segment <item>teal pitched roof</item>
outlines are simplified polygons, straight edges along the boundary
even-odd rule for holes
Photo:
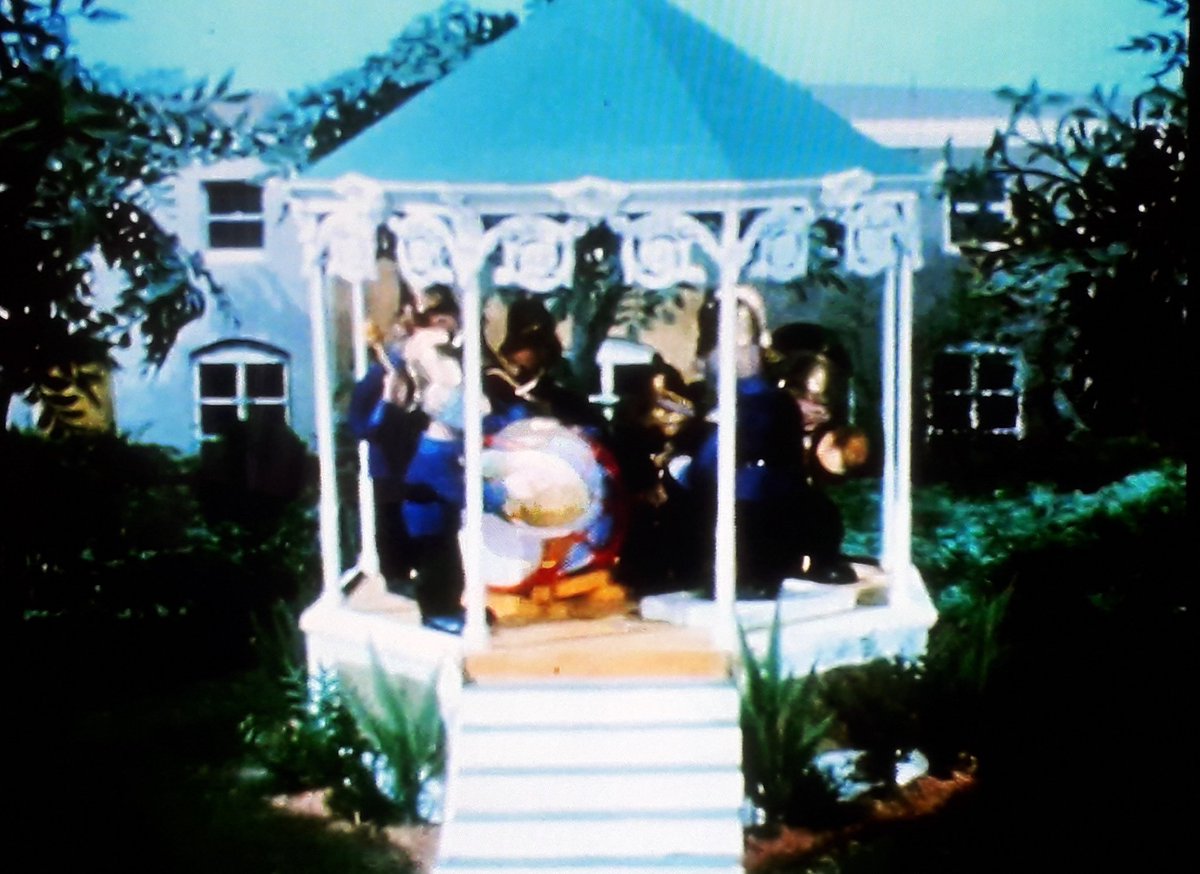
[[[859,167],[881,176],[920,172],[906,156],[870,140],[799,85],[789,82],[665,0],[558,0],[527,17],[518,28],[475,54],[469,61],[308,169],[305,178],[330,180],[350,171],[387,181],[471,183],[543,183],[593,176],[624,182],[750,180],[810,178]]]

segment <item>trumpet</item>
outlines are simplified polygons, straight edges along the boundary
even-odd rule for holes
[[[419,405],[419,398],[414,377],[406,368],[398,368],[386,350],[384,332],[373,322],[368,322],[365,327],[365,339],[376,360],[382,368],[385,374],[384,386],[385,396],[389,389],[389,382],[399,381],[399,389],[392,401],[402,409],[410,410]]]
[[[397,369],[388,354],[384,345],[385,336],[383,331],[373,322],[368,322],[365,327],[365,335],[366,343],[378,362],[387,374],[393,375],[397,373]]]

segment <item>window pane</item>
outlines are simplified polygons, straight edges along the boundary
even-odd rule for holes
[[[252,434],[263,433],[274,433],[277,428],[286,424],[285,408],[281,405],[268,405],[259,404],[248,407],[248,422]]]
[[[945,395],[940,395],[935,398],[931,419],[934,428],[943,431],[966,431],[971,429],[971,398],[967,396]]]
[[[935,358],[932,375],[934,393],[954,390],[961,391],[968,390],[972,387],[971,374],[972,358],[967,355],[955,353],[942,353]]]
[[[950,217],[950,234],[952,242],[985,242],[999,239],[1003,231],[1006,221],[1004,216],[988,209],[980,209],[976,203],[974,211],[966,211],[960,207],[969,208],[967,204],[957,205]]]
[[[273,399],[282,398],[284,394],[284,379],[283,366],[279,364],[246,364],[246,393],[248,398],[269,398]]]
[[[979,427],[983,430],[1010,429],[1016,427],[1019,409],[1016,398],[1008,395],[994,395],[980,398],[978,402]]]
[[[262,214],[262,186],[237,181],[217,181],[204,183],[208,198],[208,211],[211,216],[239,213]]]
[[[981,390],[1004,390],[1011,389],[1014,384],[1016,373],[1011,357],[1005,353],[989,353],[978,356],[978,385]]]
[[[236,406],[228,405],[210,405],[202,404],[200,410],[200,420],[201,432],[206,436],[214,436],[226,433],[238,425],[238,410]]]
[[[200,394],[201,398],[234,398],[236,394],[236,374],[237,364],[201,364],[199,368]]]
[[[262,248],[264,243],[264,230],[262,221],[238,221],[218,220],[209,223],[209,248]]]

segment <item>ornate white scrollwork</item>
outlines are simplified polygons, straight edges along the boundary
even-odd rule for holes
[[[622,236],[621,251],[621,263],[626,281],[650,289],[660,289],[683,283],[706,284],[708,277],[705,268],[693,260],[693,247],[697,246],[715,261],[719,260],[719,245],[713,233],[694,217],[680,213],[666,213],[654,212],[630,221],[614,221],[614,229]]]
[[[750,222],[740,241],[745,260],[750,262],[746,271],[746,278],[782,282],[803,276],[807,273],[809,251],[809,238],[815,213],[808,203],[799,203],[790,208],[771,208],[758,215]]]
[[[875,177],[860,167],[827,175],[821,179],[820,202],[824,210],[837,213],[847,210],[864,199],[875,184]]]
[[[336,207],[320,222],[316,241],[319,251],[326,256],[325,269],[327,274],[339,277],[351,283],[360,283],[377,277],[375,238],[376,230],[382,220],[384,209],[384,196],[381,188],[366,177],[350,174],[336,181],[334,189],[339,197]]]
[[[571,220],[559,222],[543,216],[518,215],[507,217],[485,233],[484,251],[489,252],[498,245],[502,261],[493,272],[493,281],[499,286],[517,286],[536,293],[546,293],[572,284],[575,266],[575,241],[586,227],[582,222]]]
[[[578,179],[549,186],[549,191],[563,206],[563,212],[570,215],[578,216],[593,224],[617,214],[630,192],[629,186],[609,180],[593,177],[582,177]]]
[[[450,222],[442,215],[415,207],[402,216],[391,216],[385,224],[395,237],[397,267],[405,282],[417,293],[434,284],[455,285],[454,253],[455,235]]]
[[[860,275],[868,276],[878,274],[895,263],[899,252],[904,251],[916,258],[919,254],[918,233],[914,218],[899,199],[882,195],[866,197],[845,211],[840,218],[846,230],[844,262],[847,269]]]

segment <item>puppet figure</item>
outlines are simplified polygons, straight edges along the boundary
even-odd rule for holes
[[[799,576],[821,582],[854,582],[856,576],[852,566],[839,555],[844,532],[840,512],[824,492],[822,487],[838,480],[862,466],[868,458],[869,446],[865,431],[847,424],[849,413],[851,365],[848,353],[831,330],[813,323],[790,323],[775,330],[765,366],[771,378],[793,398],[801,419],[805,484],[812,493],[811,506],[813,536]]]
[[[767,330],[763,303],[755,288],[738,288],[737,415],[735,493],[737,589],[740,598],[775,598],[784,579],[800,578],[827,583],[851,583],[857,578],[851,566],[839,558],[843,529],[839,511],[830,498],[819,489],[809,469],[804,410],[765,367],[774,356],[773,339]],[[698,503],[698,516],[710,530],[715,521],[716,501],[717,433],[713,425],[690,464],[676,466],[681,478]],[[711,300],[701,312],[699,355],[705,357],[710,377],[720,369],[715,351],[717,307]],[[698,532],[696,541],[703,551],[702,567],[712,568],[712,540]],[[814,419],[825,415],[814,408]]]
[[[483,374],[483,390],[492,411],[485,420],[485,430],[492,433],[517,420],[532,417],[549,417],[567,425],[594,428],[602,424],[602,418],[583,395],[572,390],[556,375],[565,365],[562,345],[557,335],[555,319],[538,297],[522,297],[513,301],[508,308],[505,336],[497,351],[487,350],[488,357]]]
[[[458,538],[465,495],[465,477],[463,463],[463,380],[457,334],[450,329],[457,324],[427,322],[417,328],[405,346],[405,356],[420,407],[430,422],[421,434],[405,475],[403,518],[408,534],[416,581],[416,597],[424,625],[453,633],[461,632],[464,615],[462,606],[463,568]]]

